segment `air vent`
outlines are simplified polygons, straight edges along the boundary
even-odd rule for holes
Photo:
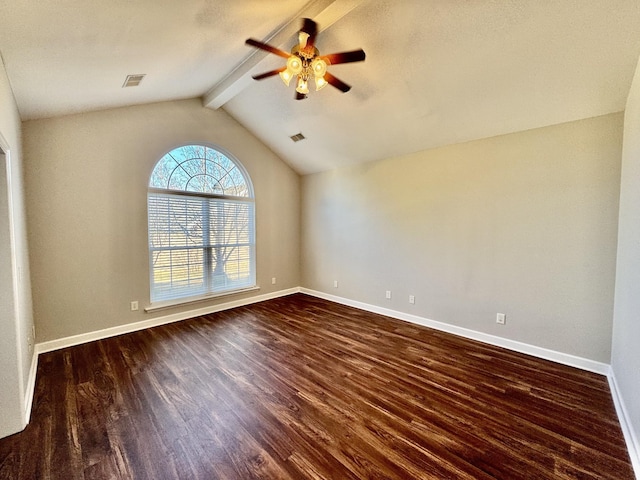
[[[145,74],[136,74],[134,75],[128,75],[125,80],[125,81],[122,86],[123,88],[126,87],[134,87],[139,85],[145,76]]]
[[[301,132],[290,137],[293,141],[294,142],[298,142],[305,139],[304,135]]]

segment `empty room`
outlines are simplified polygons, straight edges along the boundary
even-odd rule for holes
[[[67,479],[602,479],[640,479],[640,3],[636,0],[299,0],[69,1],[1,0],[0,11],[0,480]]]

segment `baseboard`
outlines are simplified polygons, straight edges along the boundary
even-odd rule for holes
[[[35,390],[37,371],[38,358],[38,354],[35,350],[32,356],[31,364],[28,376],[25,394],[24,416],[25,420],[25,425],[29,423],[30,419]]]
[[[398,311],[361,302],[302,287],[295,287],[289,289],[227,302],[142,321],[109,328],[36,344],[36,354],[44,353],[97,340],[150,328],[220,311],[268,300],[296,293],[303,293],[330,301],[409,322],[500,347],[607,376],[610,372],[610,366],[600,362],[504,338]],[[35,384],[35,377],[36,359],[33,363],[30,375],[29,384],[32,392]]]
[[[330,301],[442,331],[551,361],[607,376],[616,410],[636,476],[640,480],[640,443],[632,427],[613,373],[607,364],[523,343],[406,313],[393,310],[301,287],[293,288],[178,313],[120,326],[54,340],[37,344],[31,365],[25,398],[25,409],[26,423],[29,422],[35,387],[38,355],[55,350],[175,322],[195,317],[276,298],[296,293],[302,293]]]
[[[612,369],[608,376],[609,383],[612,396],[616,411],[625,440],[634,471],[637,479],[640,479],[640,442],[636,434],[630,421],[630,417],[627,410],[615,378],[616,377]]]
[[[539,347],[524,343],[433,320],[422,317],[348,299],[305,288],[301,288],[299,292],[334,302],[405,321],[493,345],[558,363],[603,375],[609,375],[610,365],[580,357]]]
[[[314,290],[300,287],[295,287],[289,289],[227,302],[133,323],[123,325],[40,343],[36,344],[36,353],[40,354],[88,342],[141,330],[233,308],[276,298],[299,292],[345,305],[398,319],[500,347],[603,375],[609,375],[610,368],[607,364],[560,352],[449,324],[337,296]]]
[[[36,352],[40,354],[64,348],[111,337],[184,320],[195,317],[200,316],[251,304],[284,296],[300,292],[299,286],[293,288],[218,304],[168,315],[147,320],[123,325],[72,336],[40,343],[36,344]]]

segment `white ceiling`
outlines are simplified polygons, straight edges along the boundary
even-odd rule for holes
[[[23,120],[136,104],[202,96],[204,106],[224,109],[302,174],[400,155],[425,149],[549,125],[623,110],[640,49],[640,2],[636,0],[238,0],[0,0],[0,50]],[[256,83],[249,75],[277,68],[285,60],[244,46],[245,38],[266,39],[283,50],[292,48],[302,15],[316,19],[322,30],[316,44],[322,54],[362,48],[368,53],[366,62],[329,67],[332,73],[354,87],[345,95],[330,86],[302,101],[293,100],[293,85],[288,90],[276,76]],[[148,74],[138,88],[120,88],[127,74]],[[294,144],[288,137],[301,131],[308,139]]]

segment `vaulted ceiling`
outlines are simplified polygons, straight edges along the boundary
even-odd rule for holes
[[[205,108],[222,108],[263,141],[301,174],[400,155],[425,149],[585,118],[623,110],[640,50],[640,2],[634,0],[260,0],[15,0],[0,2],[0,51],[22,118],[26,120],[157,101],[201,97]],[[284,59],[249,48],[243,42],[250,37],[267,41],[287,52],[296,42],[302,16],[316,19],[321,29],[316,44],[322,54],[362,48],[367,52],[366,62],[332,66],[329,71],[353,87],[346,95],[330,86],[302,101],[293,100],[293,86],[287,89],[277,76],[256,83],[251,75],[283,66]],[[121,88],[127,74],[147,74],[139,87]],[[289,137],[301,132],[307,139],[294,144]]]

